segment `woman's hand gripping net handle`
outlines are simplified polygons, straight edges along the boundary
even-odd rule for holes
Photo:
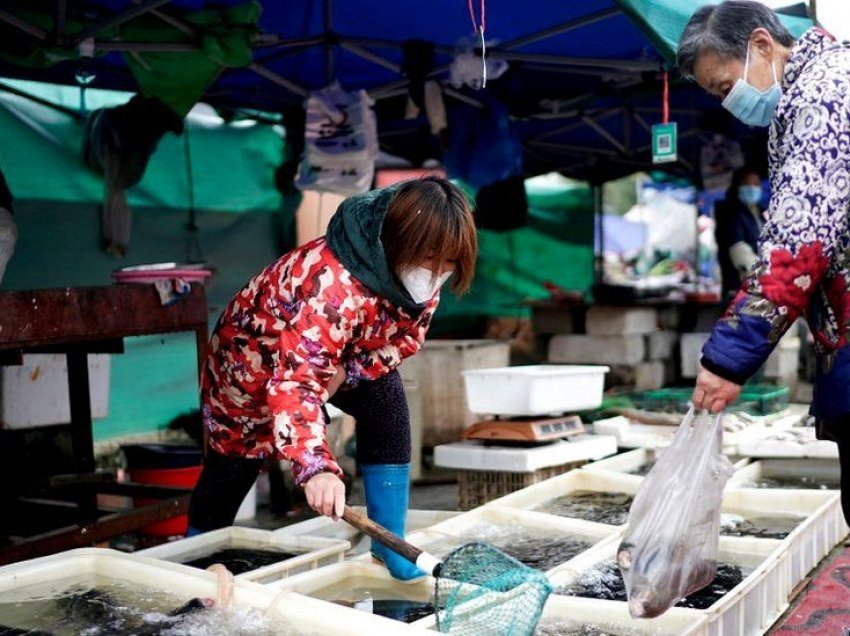
[[[412,545],[380,525],[371,520],[366,516],[346,505],[344,509],[342,519],[368,536],[384,545],[412,563],[426,573],[435,577],[439,576],[441,561],[434,556]]]

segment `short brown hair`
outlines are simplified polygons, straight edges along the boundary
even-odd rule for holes
[[[473,279],[477,253],[477,236],[473,215],[464,193],[444,178],[430,176],[422,179],[407,181],[400,186],[389,205],[382,229],[381,239],[390,269],[396,274],[405,267],[417,265],[432,258],[454,261],[455,265],[451,289],[460,294],[468,290]]]

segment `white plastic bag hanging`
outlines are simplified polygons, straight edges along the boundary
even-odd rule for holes
[[[696,416],[692,408],[682,422],[671,443],[646,477],[631,506],[628,525],[617,554],[617,560],[625,582],[630,613],[635,618],[650,618],[660,615],[684,597],[708,585],[716,577],[722,497],[725,486],[734,469],[722,452],[722,427],[719,416],[713,416],[704,411]]]

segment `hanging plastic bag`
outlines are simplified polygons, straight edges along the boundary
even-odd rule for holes
[[[631,506],[628,525],[617,554],[617,561],[624,579],[630,613],[635,618],[650,618],[660,615],[683,598],[708,585],[716,577],[722,497],[725,485],[733,470],[731,463],[721,452],[722,428],[719,417],[705,412],[695,416],[692,408],[684,419],[670,444],[647,475]]]

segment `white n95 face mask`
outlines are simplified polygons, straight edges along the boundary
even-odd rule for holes
[[[448,270],[437,276],[429,269],[422,267],[412,267],[400,273],[399,278],[402,283],[415,303],[421,304],[431,299],[439,290],[445,282],[449,279],[453,272]]]

